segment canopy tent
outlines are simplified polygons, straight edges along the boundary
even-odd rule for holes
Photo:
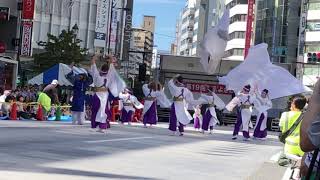
[[[42,73],[36,76],[28,81],[28,84],[34,85],[49,84],[55,79],[58,80],[60,86],[72,86],[72,84],[66,79],[65,75],[66,75],[71,72],[71,68],[67,65],[62,63],[59,63]],[[86,69],[75,67],[73,69],[74,73],[78,74],[81,73],[87,73]]]
[[[297,79],[292,75],[285,69],[279,66],[275,65],[271,63],[267,48],[268,48],[268,44],[263,43],[250,48],[249,53],[244,62],[232,70],[225,76],[219,78],[219,83],[226,85],[227,90],[232,90],[236,92],[241,91],[244,86],[248,84],[253,86],[257,86],[260,90],[264,89],[268,89],[269,91],[270,98],[273,99],[311,91],[312,90],[303,85],[301,81]]]

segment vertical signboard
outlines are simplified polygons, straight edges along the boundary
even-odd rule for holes
[[[23,0],[23,6],[22,19],[25,19],[30,20],[34,19],[35,2],[35,0]]]
[[[22,31],[21,52],[21,56],[31,56],[31,52],[32,50],[31,46],[32,38],[32,31],[33,23],[30,21],[26,21],[22,23],[23,28]]]
[[[106,34],[108,27],[107,18],[108,20],[108,0],[97,0],[97,9],[96,20],[95,35],[94,46],[97,47],[105,47],[106,41]]]
[[[110,40],[109,39],[110,44],[110,48],[112,53],[115,53],[116,46],[117,40],[117,33],[118,27],[119,15],[119,11],[117,10],[113,10],[111,25],[111,29]]]
[[[305,32],[307,20],[308,2],[308,0],[302,0],[301,3],[301,10],[300,23],[299,34],[298,51],[298,55],[297,60],[296,75],[297,79],[303,80],[304,72],[303,72],[304,67],[303,63],[307,61],[304,57],[305,45]]]
[[[249,49],[251,45],[252,28],[253,21],[254,15],[254,1],[256,0],[248,0],[248,5],[247,22],[246,32],[245,45],[245,49],[244,54],[245,52],[244,56],[246,57],[248,53]]]
[[[125,19],[124,34],[123,43],[122,60],[127,61],[129,60],[129,52],[131,39],[132,29],[132,14],[133,4],[133,0],[127,0],[126,10],[127,8]]]

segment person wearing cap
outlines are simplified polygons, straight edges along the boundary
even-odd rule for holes
[[[206,108],[203,115],[202,132],[203,133],[209,129],[210,127],[210,134],[212,134],[213,128],[215,125],[219,123],[219,121],[216,114],[216,108],[220,109],[220,110],[224,109],[225,105],[225,104],[214,92],[213,88],[212,87],[208,87],[210,88],[207,88],[207,94],[201,94],[201,96],[199,100],[202,101]]]
[[[181,75],[177,75],[174,77],[168,83],[168,87],[170,92],[173,97],[173,103],[171,106],[170,116],[169,123],[169,129],[173,134],[171,135],[175,135],[177,128],[178,127],[180,134],[180,136],[183,136],[184,128],[193,118],[188,111],[188,104],[190,104],[194,106],[197,105],[190,90],[185,87],[183,83],[183,78]]]
[[[138,109],[143,109],[144,106],[140,103],[136,97],[135,97],[130,89],[126,88],[124,91],[124,92],[119,94],[119,98],[121,99],[119,106],[119,108],[121,111],[121,119],[120,119],[122,124],[127,123],[130,125],[134,114],[135,112],[135,108]]]
[[[262,94],[256,93],[256,102],[254,107],[258,112],[257,121],[255,126],[254,131],[253,137],[257,139],[265,139],[267,136],[267,119],[268,115],[267,110],[271,109],[272,107],[272,103],[268,95],[269,93],[270,92],[266,89],[265,89],[260,93]]]
[[[97,67],[96,62],[100,57],[98,54],[92,57],[91,64],[91,69],[90,74],[92,75],[94,87],[93,90],[95,92],[92,98],[92,107],[91,124],[91,128],[94,129],[99,128],[98,132],[105,133],[107,128],[111,127],[110,126],[109,122],[112,117],[111,112],[111,105],[109,97],[110,92],[112,96],[116,97],[124,90],[126,86],[125,82],[121,79],[116,70],[113,63],[115,63],[115,58],[108,56],[105,58],[101,58],[105,61],[99,71]]]
[[[252,106],[253,106],[255,101],[255,97],[252,95],[250,93],[251,86],[250,85],[246,85],[240,93],[235,97],[232,100],[226,107],[227,110],[232,111],[235,106],[233,105],[229,109],[230,104],[236,104],[237,108],[238,106],[237,113],[237,120],[234,128],[232,140],[236,140],[242,124],[243,139],[246,141],[250,139],[249,129],[249,125],[251,121],[252,110]]]
[[[143,113],[142,111],[143,119],[143,123],[145,128],[146,128],[148,123],[151,126],[157,124],[158,119],[157,114],[157,104],[164,108],[169,107],[170,107],[171,104],[164,93],[164,89],[162,87],[160,83],[152,82],[151,83],[142,85],[142,89],[144,94],[145,95]]]
[[[51,100],[51,104],[59,104],[59,100],[58,96],[57,87],[59,84],[58,80],[54,80],[50,83],[52,84],[47,85],[43,90],[43,92],[47,94],[50,98]]]
[[[85,73],[75,74],[73,67],[73,63],[71,66],[71,72],[66,75],[66,77],[73,85],[73,94],[71,112],[72,110],[72,124],[74,124],[78,123],[78,125],[83,125],[85,120],[85,106],[86,92],[89,87],[93,82],[92,77],[90,74]]]

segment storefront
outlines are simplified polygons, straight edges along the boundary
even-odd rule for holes
[[[7,90],[11,90],[16,88],[17,72],[17,61],[15,61],[9,58],[3,57],[0,56],[0,88],[2,88]]]

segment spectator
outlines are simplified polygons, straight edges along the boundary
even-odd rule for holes
[[[282,133],[286,132],[294,125],[297,120],[299,120],[303,110],[306,104],[306,98],[303,96],[294,96],[291,103],[290,111],[282,113],[280,120],[280,124],[279,125]],[[290,133],[286,139],[285,138],[284,154],[279,160],[279,165],[286,165],[290,163],[290,159],[289,161],[286,157],[286,155],[300,156],[299,157],[303,156],[304,152],[301,149],[299,144],[300,140],[300,134],[299,136],[301,123],[300,122],[296,128],[295,128],[291,134]]]
[[[301,127],[300,136],[301,136],[300,143],[301,149],[305,152],[306,152],[302,159],[301,166],[301,174],[304,178],[306,176],[313,156],[313,151],[320,147],[320,81],[319,79],[317,83],[315,86],[314,91],[309,103],[309,106],[306,113],[305,114]],[[319,172],[319,168],[320,156],[318,153],[318,156],[316,160],[315,165],[312,170],[313,172],[311,176],[311,179],[316,179],[316,174],[317,168]]]
[[[57,90],[58,82],[57,80],[53,80],[51,84],[47,85],[43,90],[43,92],[47,94],[50,97],[52,105],[53,104],[59,104],[59,100]]]

